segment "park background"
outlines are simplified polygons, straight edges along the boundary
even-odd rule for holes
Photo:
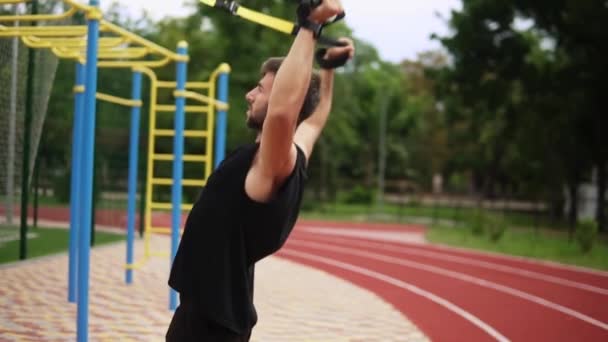
[[[423,223],[430,227],[427,237],[433,241],[556,260],[607,269],[606,206],[607,149],[605,102],[608,52],[607,3],[600,1],[494,1],[468,0],[444,18],[449,29],[432,37],[442,48],[422,52],[415,58],[397,62],[384,60],[372,44],[356,37],[357,57],[337,77],[332,115],[310,163],[303,217],[344,220]],[[21,44],[18,61],[16,137],[13,144],[3,141],[0,146],[0,192],[5,220],[0,250],[4,261],[18,258],[18,242],[9,238],[17,233],[20,184],[25,180],[30,194],[30,219],[34,222],[37,208],[64,208],[69,205],[74,71],[72,63],[57,60],[48,52],[31,53]],[[291,40],[279,33],[193,4],[187,17],[155,19],[143,13],[133,16],[118,5],[110,6],[104,17],[163,46],[174,46],[178,40],[188,40],[190,57],[188,80],[205,80],[218,63],[228,61],[231,66],[227,151],[254,139],[245,125],[245,93],[258,81],[260,64],[269,56],[285,55]],[[128,110],[111,104],[98,103],[94,193],[95,220],[122,225],[126,204],[129,126]],[[14,40],[0,40],[0,138],[9,137],[10,66]],[[127,97],[130,92],[130,74],[117,70],[105,70],[99,74],[98,90]],[[27,76],[35,78],[33,95],[34,117],[30,152],[23,153]],[[290,1],[257,1],[243,1],[243,5],[290,19],[296,6]],[[344,22],[325,31],[330,36],[352,36],[352,30]],[[59,11],[60,2],[40,1],[40,12]],[[199,190],[184,191],[184,202],[193,202]],[[32,166],[25,178],[20,170],[26,155]],[[158,72],[159,78],[170,79],[175,71],[170,67]],[[29,248],[34,255],[52,245],[46,238],[41,246]],[[408,45],[407,36],[393,36],[394,44]],[[67,246],[67,234],[58,233],[57,244]],[[146,161],[140,157],[141,191]],[[147,134],[141,133],[140,147],[145,152]],[[15,165],[15,177],[7,176],[7,165]],[[33,75],[27,73],[30,57],[36,67]],[[1,12],[12,14],[11,6],[3,6]],[[145,131],[148,124],[144,115],[141,127]],[[9,160],[9,150],[14,149],[14,160]],[[167,139],[165,149],[171,151],[171,141]],[[408,25],[397,21],[385,25]],[[13,195],[6,189],[13,182]]]

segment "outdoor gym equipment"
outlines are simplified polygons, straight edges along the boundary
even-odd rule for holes
[[[135,199],[137,172],[138,130],[141,105],[141,73],[148,75],[151,81],[150,106],[150,145],[148,166],[152,159],[173,161],[173,178],[160,181],[171,186],[172,202],[162,208],[172,210],[172,225],[170,230],[172,238],[171,262],[177,249],[183,206],[181,202],[182,185],[187,185],[189,180],[182,181],[183,161],[206,162],[204,175],[196,184],[202,184],[211,171],[214,110],[218,110],[215,166],[224,158],[227,89],[229,66],[223,63],[213,74],[210,82],[186,82],[186,66],[188,59],[186,42],[179,42],[177,53],[171,51],[104,20],[99,8],[99,0],[90,0],[88,6],[69,0],[61,0],[70,7],[64,13],[56,14],[6,15],[0,16],[0,22],[17,22],[24,23],[67,19],[77,13],[83,13],[88,21],[87,25],[7,26],[0,25],[0,37],[18,37],[30,48],[47,49],[60,58],[77,61],[73,138],[70,219],[70,258],[68,299],[78,303],[77,324],[77,338],[79,342],[88,340],[88,299],[90,254],[89,245],[91,228],[93,163],[95,135],[96,98],[132,108],[129,165],[129,188],[126,281],[132,281],[132,271],[143,263],[133,263],[133,248],[135,213]],[[127,99],[97,92],[97,67],[116,68],[130,68],[133,72],[132,99]],[[184,131],[184,116],[187,111],[209,114],[206,132]],[[207,152],[203,158],[183,155],[184,137],[207,138]],[[158,81],[153,69],[164,66],[171,62],[176,64],[177,82]],[[154,154],[153,144],[157,136],[173,137],[173,154],[165,155]],[[174,130],[158,130],[154,125],[157,112],[175,112]],[[159,88],[173,89],[174,105],[158,104],[156,95]],[[26,3],[30,0],[0,0],[0,5]],[[177,300],[176,293],[170,289],[170,308],[175,309]],[[146,259],[151,254],[148,247],[149,236],[153,231],[149,226],[146,230]],[[205,106],[186,106],[186,98],[207,104]],[[215,79],[219,79],[219,100],[215,99]],[[148,183],[155,182],[153,173],[149,167],[147,177]],[[190,89],[208,89],[207,97]],[[151,198],[152,190],[149,183],[147,197]],[[147,199],[148,209],[153,210],[151,200]],[[146,211],[147,223],[151,225],[150,214]]]

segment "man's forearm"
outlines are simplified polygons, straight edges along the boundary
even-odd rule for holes
[[[316,127],[322,128],[325,124],[331,110],[333,98],[334,74],[334,69],[321,69],[320,92],[320,100],[318,105],[314,112],[306,121],[310,124]]]
[[[288,54],[281,65],[275,77],[269,101],[269,114],[293,116],[294,123],[298,116],[309,86],[312,70],[312,65],[315,43],[312,32],[302,29],[297,35]]]

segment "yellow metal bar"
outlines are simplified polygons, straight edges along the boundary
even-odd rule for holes
[[[103,60],[99,60],[97,64],[101,68],[130,68],[147,67],[154,68],[163,66],[169,63],[171,59],[163,59],[165,60],[151,61],[132,60],[126,61],[119,61]],[[58,48],[51,48],[51,50],[57,57],[67,59],[72,59],[77,60],[83,64],[86,62],[84,53],[81,53],[73,50],[69,50]],[[98,53],[102,58],[105,51],[102,51]],[[117,55],[112,56],[117,58]]]
[[[130,270],[140,270],[143,265],[135,263],[136,264],[125,264],[125,269]]]
[[[152,133],[156,125],[156,108],[158,88],[157,86],[158,80],[155,72],[150,68],[142,66],[137,66],[132,68],[133,71],[140,72],[148,76],[150,83],[150,92],[149,121],[148,154],[146,180],[146,191],[144,217],[144,248],[146,256],[150,254],[150,247],[149,243],[151,234],[150,230],[152,226],[152,196],[153,184],[150,182],[153,177],[153,162],[150,156],[154,153],[155,145],[155,140]]]
[[[209,162],[209,158],[207,156],[195,155],[184,155],[183,158],[184,161],[191,162],[205,162],[205,163]]]
[[[64,19],[73,16],[77,11],[77,7],[71,6],[66,12],[58,14],[46,14],[24,15],[0,15],[0,22],[30,21],[48,21]]]
[[[4,5],[5,4],[19,4],[28,2],[31,0],[0,0],[0,4]]]
[[[133,42],[137,43],[143,46],[147,47],[151,50],[174,61],[180,61],[187,62],[189,59],[189,57],[184,55],[180,55],[148,40],[135,34],[112,23],[105,20],[101,20],[101,27],[104,27],[108,30],[115,33],[120,36],[126,37]]]
[[[108,50],[100,49],[98,53],[99,58],[104,59],[136,59],[145,57],[149,52],[148,48],[142,47],[130,47],[132,48],[127,48],[119,50]],[[82,51],[83,55],[85,55],[87,51]]]
[[[185,106],[185,112],[188,113],[207,113],[211,111],[211,107],[209,106]],[[174,105],[163,105],[157,104],[157,111],[160,112],[175,112],[176,109]]]
[[[151,227],[150,230],[151,233],[161,233],[169,234],[171,233],[171,229],[169,228]]]
[[[189,89],[206,89],[210,87],[210,83],[208,82],[187,82],[186,84],[186,88]]]
[[[195,138],[195,137],[199,138],[203,138],[208,136],[208,132],[206,131],[190,130],[185,130],[184,133],[184,137],[190,137]],[[174,130],[162,129],[156,129],[154,133],[155,136],[162,136],[171,137],[175,135],[175,131]]]
[[[156,110],[159,112],[175,112],[176,108],[176,106],[174,105],[164,105],[156,104]]]
[[[78,9],[82,11],[89,12],[96,10],[96,8],[92,7],[77,1],[71,0],[61,0],[65,3]]]
[[[231,67],[226,63],[222,63],[212,72],[210,83],[214,85],[217,78],[220,73],[230,73],[231,71]]]
[[[170,161],[174,160],[174,158],[173,154],[155,154],[151,157],[155,160],[158,161]]]
[[[210,84],[207,82],[187,82],[186,85],[186,89],[205,89],[209,88]],[[176,88],[177,84],[176,82],[168,81],[160,81],[158,85],[160,89],[161,88]]]
[[[145,256],[144,259],[141,260],[135,263],[130,264],[126,264],[125,267],[126,269],[135,270],[141,269],[145,264],[148,261],[149,257]]]
[[[154,136],[158,136],[171,137],[175,135],[175,131],[174,130],[164,129],[155,129],[153,133]]]
[[[131,59],[142,58],[150,52],[148,48],[144,47],[135,47],[125,48],[121,50],[115,49],[108,49],[104,48],[119,43],[128,41],[124,38],[107,38],[112,40],[103,43],[98,53],[99,58],[106,59],[112,58],[117,59]],[[81,47],[74,39],[71,43],[75,45],[69,47],[65,46],[57,47],[53,47],[51,43],[38,39],[37,41],[28,37],[22,37],[22,39],[27,46],[35,48],[51,48],[52,52],[61,58],[76,59],[84,62],[85,50],[77,49]],[[99,60],[98,67],[130,68],[143,67],[162,67],[170,62],[169,58],[153,61],[148,60],[120,61]]]
[[[208,162],[208,160],[207,156],[185,154],[184,156],[183,154],[183,161],[190,162]],[[154,154],[153,156],[154,160],[161,161],[173,161],[174,159],[174,155],[172,154]]]
[[[151,181],[152,184],[157,185],[165,185],[169,186],[173,184],[173,179],[171,178],[152,178]]]
[[[161,88],[175,88],[177,87],[177,83],[172,81],[159,81],[158,83],[158,87]]]
[[[170,203],[165,203],[154,202],[150,203],[150,209],[167,210],[172,210],[172,204]],[[188,211],[192,209],[193,204],[182,204],[181,209],[183,211]]]
[[[51,48],[55,46],[52,42],[44,41],[36,37],[30,36],[22,36],[21,39],[28,47],[35,48]],[[77,40],[80,42],[83,40]]]
[[[110,61],[104,60],[98,61],[98,67],[113,68],[135,68],[139,67],[156,68],[164,66],[168,64],[172,60],[169,58],[163,58],[165,59],[154,61]]]
[[[87,44],[86,36],[79,38],[65,38],[48,37],[43,39],[35,36],[22,36],[22,40],[28,42],[28,46],[39,48],[64,47],[69,48],[85,48]],[[98,44],[100,48],[112,48],[128,42],[128,40],[124,38],[108,37],[100,37]]]
[[[99,48],[98,53],[98,58],[103,59],[134,59],[141,58],[147,55],[149,51],[147,48],[137,47],[131,47],[129,48],[118,49],[112,48]],[[86,50],[82,47],[51,47],[58,50],[61,54],[77,55],[80,57],[86,56]]]
[[[203,103],[214,104],[217,109],[222,110],[228,110],[228,104],[207,96],[191,91],[179,91],[177,90],[172,93],[176,97],[183,97],[195,100]]]
[[[185,186],[203,186],[206,184],[206,180],[202,179],[183,179],[182,181],[182,185]],[[155,185],[164,185],[169,186],[173,184],[173,179],[169,178],[153,178],[151,182]]]
[[[150,209],[168,210],[171,210],[172,208],[172,207],[171,203],[162,203],[154,202],[150,203]]]
[[[214,136],[215,132],[212,130],[215,126],[215,119],[216,115],[215,111],[218,107],[213,107],[207,117],[207,127],[212,128],[208,137],[208,142],[206,145],[206,155],[210,161],[213,160],[213,143],[208,143],[214,141]],[[216,98],[216,88],[217,80],[221,72],[222,73],[229,73],[231,70],[230,66],[226,63],[222,63],[213,71],[210,78],[208,83],[210,84],[209,93],[209,98]],[[205,179],[207,179],[212,172],[213,168],[213,163],[210,162],[205,164]]]
[[[80,53],[67,51],[57,48],[54,47],[50,49],[52,53],[56,55],[57,57],[67,59],[74,59],[78,60],[82,63],[84,64],[85,62],[84,57],[79,54]]]
[[[209,132],[206,130],[186,130],[184,131],[184,135],[185,137],[194,138],[205,138],[205,137],[209,136]]]
[[[182,182],[183,186],[203,186],[206,184],[206,180],[202,179],[183,179]]]
[[[211,106],[211,110],[207,118],[207,127],[211,128],[211,133],[208,138],[206,145],[206,156],[211,160],[213,160],[214,133],[216,112],[218,108],[217,106]],[[216,99],[216,90],[217,78],[219,74],[217,68],[211,75],[209,82],[210,86],[209,91],[209,97]],[[205,163],[205,174],[204,176],[205,180],[209,177],[212,172],[213,168],[213,162]]]
[[[99,92],[96,93],[96,98],[100,100],[112,103],[130,107],[141,107],[143,104],[141,100],[137,100],[127,99],[107,94]]]
[[[69,26],[33,26],[29,27],[23,26],[0,26],[0,37],[9,37],[22,36],[26,35],[29,36],[36,35],[34,36],[55,37],[70,37],[85,36],[87,33],[87,27],[82,25],[74,26]]]

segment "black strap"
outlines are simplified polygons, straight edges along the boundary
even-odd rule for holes
[[[307,29],[313,32],[313,35],[315,39],[319,39],[321,37],[321,33],[324,27],[324,25],[322,24],[318,24],[310,21],[306,19],[306,20],[302,21],[301,20],[297,26],[297,30],[301,29],[302,28]]]
[[[309,21],[308,18],[313,10],[322,3],[322,0],[299,0],[299,4],[297,10],[297,21],[299,27],[308,29],[312,31],[315,38],[321,44],[329,46],[346,46],[347,44],[332,38],[320,35],[325,27],[334,23],[344,18],[346,13],[342,12],[330,21],[322,24],[316,24]],[[320,67],[326,69],[334,69],[345,65],[348,60],[348,55],[341,56],[330,60],[323,58],[328,50],[325,48],[319,48],[315,54],[315,59]]]
[[[215,6],[213,7],[224,9],[228,11],[232,14],[234,15],[238,9],[239,5],[236,1],[222,0],[216,0]]]
[[[308,20],[308,18],[313,10],[320,5],[321,5],[323,0],[298,0],[299,4],[297,8],[297,27],[294,31],[294,35],[301,28],[305,28],[311,30],[313,33],[315,38],[323,45],[336,46],[343,46],[346,45],[334,39],[321,36],[324,28],[338,21],[342,20],[345,16],[345,12],[340,13],[334,18],[331,21],[321,24],[314,23]]]
[[[310,0],[301,0],[297,8],[297,24],[298,28],[304,28],[312,31],[316,40],[320,36],[324,25],[311,22],[308,18],[313,10],[316,6],[320,5],[321,1],[318,1],[318,3],[314,3]]]

